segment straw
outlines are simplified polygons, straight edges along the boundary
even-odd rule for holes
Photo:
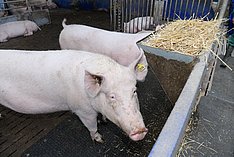
[[[181,20],[182,19],[171,22],[166,25],[166,26],[154,34],[150,36],[148,40],[145,42],[143,42],[143,44],[149,46],[157,48],[160,48],[169,51],[173,51],[184,54],[189,55],[195,56],[200,55],[205,52],[209,50],[211,45],[214,41],[218,41],[221,34],[223,34],[223,30],[219,28],[222,21],[223,20],[217,20],[205,21],[201,19],[197,19]]]

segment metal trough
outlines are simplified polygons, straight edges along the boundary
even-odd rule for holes
[[[212,81],[212,72],[215,64],[218,59],[208,51],[201,55],[196,57],[177,53],[177,52],[166,51],[161,49],[149,47],[142,44],[142,41],[146,41],[148,37],[147,37],[137,42],[138,47],[142,48],[146,54],[149,65],[153,70],[158,78],[161,85],[167,94],[169,98],[174,105],[174,107],[164,126],[149,155],[149,157],[162,157],[175,156],[180,145],[180,143],[184,135],[184,132],[193,110],[196,103],[198,103],[201,96],[205,95],[205,91],[209,88]],[[216,43],[211,44],[211,48],[216,54],[220,54],[220,51],[225,51],[225,46],[220,46]],[[224,43],[226,39],[222,39]]]
[[[147,59],[149,63],[149,64],[157,76],[162,87],[168,96],[172,104],[175,104],[193,68],[198,59],[197,57],[183,54],[176,52],[168,51],[157,48],[150,47],[143,44],[141,43],[149,40],[147,39],[150,35],[145,38],[137,42],[137,45],[141,48],[146,52]]]

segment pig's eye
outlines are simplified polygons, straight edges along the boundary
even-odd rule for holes
[[[116,98],[114,94],[110,94],[110,99],[115,100],[115,98]]]

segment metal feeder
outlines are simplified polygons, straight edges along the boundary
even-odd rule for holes
[[[179,52],[168,51],[158,48],[156,48],[144,45],[142,42],[146,42],[151,35],[150,35],[137,42],[138,47],[142,48],[147,58],[149,65],[150,66],[157,77],[161,85],[165,92],[168,96],[172,104],[175,104],[193,68],[198,59],[194,56],[183,54],[177,53]]]

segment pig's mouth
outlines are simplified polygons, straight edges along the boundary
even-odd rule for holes
[[[135,130],[137,131],[132,131],[129,135],[129,136],[133,141],[137,141],[142,140],[145,136],[147,134],[148,130],[147,128],[142,128],[140,129]]]
[[[148,131],[148,129],[144,127],[142,128],[136,129],[130,132],[125,129],[124,130],[124,126],[123,128],[121,124],[118,120],[116,123],[117,127],[118,126],[126,133],[127,133],[131,140],[132,139],[134,141],[138,141],[143,139],[147,133]]]

